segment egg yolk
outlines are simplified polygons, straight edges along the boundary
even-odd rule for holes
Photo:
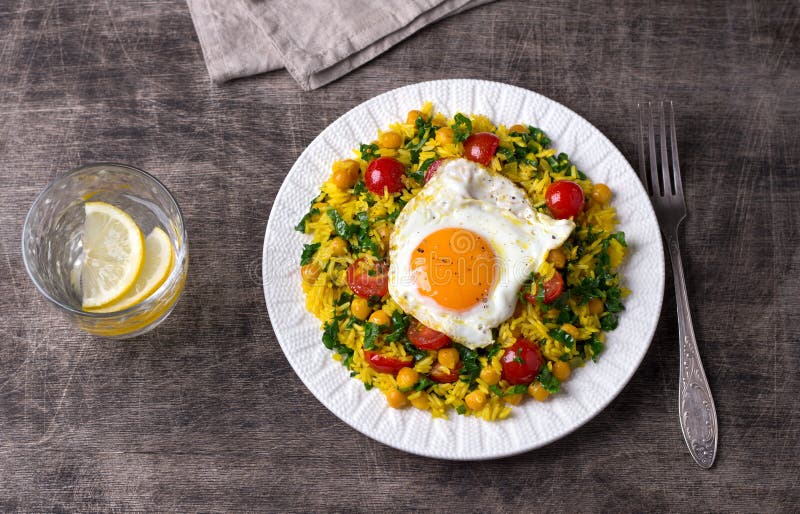
[[[486,301],[494,285],[496,268],[496,257],[490,244],[481,236],[471,231],[461,228],[445,228],[432,233],[423,239],[412,253],[411,264],[412,275],[419,293],[432,299],[444,308],[459,311],[467,310],[482,302]]]

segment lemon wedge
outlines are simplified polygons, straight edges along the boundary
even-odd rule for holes
[[[162,285],[169,275],[173,265],[174,257],[173,248],[169,237],[161,228],[157,227],[145,238],[145,253],[141,272],[133,286],[117,300],[111,303],[95,309],[90,309],[94,312],[114,312],[123,310],[139,303],[148,297]]]
[[[114,206],[104,202],[86,202],[83,240],[84,261],[81,276],[81,284],[83,295],[83,308],[86,310],[104,306],[121,298],[135,284],[142,269],[144,261],[144,237],[138,226],[129,214]]]

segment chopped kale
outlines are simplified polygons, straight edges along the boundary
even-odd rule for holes
[[[525,384],[519,384],[521,385],[516,385],[509,388],[508,388],[504,394],[504,396],[507,396],[517,394],[524,394],[527,390],[527,385]]]
[[[420,172],[427,172],[428,168],[438,159],[436,157],[432,157],[427,159],[420,164],[419,169]],[[424,179],[424,174],[423,177]]]
[[[594,242],[599,234],[600,233],[593,233],[593,227],[590,223],[587,226],[587,231],[586,235],[584,239],[586,244],[589,245]]]
[[[359,179],[354,186],[353,193],[354,195],[359,196],[364,193],[367,193],[368,191],[366,187],[365,183],[363,180]]]
[[[370,322],[366,322],[364,326],[365,327],[364,344],[364,349],[371,350],[375,348],[375,342],[377,338],[380,333],[381,329],[380,325]]]
[[[612,313],[616,313],[620,312],[624,310],[624,306],[621,300],[621,289],[618,287],[610,287],[606,292],[605,308],[607,312]]]
[[[406,337],[406,333],[409,323],[408,316],[399,310],[395,310],[392,314],[391,319],[391,331],[385,338],[387,342],[402,342]]]
[[[304,233],[306,228],[307,221],[311,219],[315,215],[320,214],[320,210],[312,207],[301,219],[299,223],[295,227],[296,231]]]
[[[478,360],[478,354],[477,352],[459,344],[454,345],[458,352],[463,365],[459,374],[459,379],[463,382],[471,383],[480,375],[481,366]]]
[[[545,289],[544,284],[540,278],[535,279],[536,289],[536,293],[535,297],[538,305],[543,308],[546,308],[545,299],[546,290]]]
[[[337,300],[335,304],[336,306],[340,306],[345,304],[351,302],[353,298],[353,294],[346,292],[342,292]]]
[[[612,239],[616,240],[621,246],[626,247],[627,247],[627,243],[626,241],[624,232],[618,232],[610,235],[610,236],[606,239],[610,241]]]
[[[411,164],[417,164],[419,160],[419,154],[422,148],[435,134],[436,129],[429,120],[426,120],[421,116],[416,119],[415,125],[418,137],[418,141],[415,145],[411,139],[406,143],[405,148],[410,150]]]
[[[361,154],[361,159],[368,163],[379,156],[379,147],[375,144],[359,144],[359,151]]]
[[[371,253],[371,254],[379,257],[380,249],[377,243],[369,237],[369,232],[370,228],[368,212],[363,210],[356,215],[357,225],[351,225],[351,229],[356,231],[357,246],[357,250]]]
[[[578,317],[567,304],[555,306],[553,307],[560,309],[557,317],[555,323],[562,325],[567,323],[574,324],[578,322]],[[562,300],[564,296],[563,294],[558,300]]]
[[[509,162],[513,162],[517,160],[516,158],[515,151],[511,149],[503,147],[499,147],[501,148],[498,148],[497,153],[502,155],[505,156],[506,160]]]
[[[343,357],[342,363],[345,367],[349,367],[354,351],[340,342],[338,337],[339,327],[339,318],[336,316],[333,320],[325,324],[324,327],[322,339],[323,344],[327,349],[335,351]]]
[[[549,146],[551,142],[548,137],[544,133],[544,132],[539,129],[535,127],[529,126],[530,131],[533,139],[537,142],[543,147]]]
[[[560,328],[552,329],[548,332],[549,336],[558,341],[564,344],[569,348],[575,348],[576,341],[574,337]]]
[[[601,329],[605,331],[611,331],[617,328],[618,324],[618,315],[613,313],[607,313],[601,317],[600,320]]]
[[[625,309],[622,300],[622,291],[617,284],[616,275],[610,270],[610,257],[608,253],[608,249],[612,241],[616,240],[621,246],[627,246],[624,233],[618,232],[605,237],[602,241],[601,251],[597,255],[597,265],[594,278],[586,277],[578,285],[572,286],[569,290],[570,297],[578,300],[580,305],[584,305],[591,299],[598,298],[604,302],[606,313],[600,319],[602,329],[607,331],[616,328],[618,321],[617,313]],[[596,240],[601,233],[593,233],[589,225],[585,240]]]
[[[424,184],[425,178],[425,172],[421,170],[418,170],[414,172],[407,172],[407,175],[412,178],[419,184]]]
[[[407,330],[409,322],[409,316],[399,310],[392,312],[391,323],[391,329],[389,333],[385,335],[384,340],[389,343],[394,342],[402,344],[408,353],[413,357],[415,362],[427,356],[427,352],[418,348],[411,343],[407,336]],[[378,297],[378,305],[380,305],[380,300]]]
[[[322,341],[324,345],[327,349],[333,349],[338,342],[338,320],[334,319],[331,323],[325,323],[323,332]]]
[[[416,391],[422,391],[435,384],[435,382],[426,376],[421,376],[416,385],[412,388]]]
[[[585,305],[590,300],[594,298],[604,298],[604,293],[600,287],[601,283],[598,277],[593,278],[589,277],[586,277],[577,285],[570,288],[569,292],[572,298],[580,299],[580,305]]]
[[[356,316],[350,315],[346,324],[345,323],[345,328],[350,329],[355,325],[363,326],[366,322],[355,317]]]
[[[545,389],[547,391],[552,394],[559,392],[560,388],[560,383],[558,379],[554,376],[547,366],[543,366],[536,380],[540,382]]]
[[[391,223],[395,223],[397,218],[398,217],[400,213],[400,209],[396,209],[396,210],[381,217],[380,219],[385,221],[389,221]]]
[[[456,113],[454,117],[454,122],[451,126],[454,132],[456,142],[463,142],[468,138],[472,130],[472,123],[469,118],[460,113]]]
[[[321,243],[313,243],[311,244],[304,244],[300,262],[301,266],[307,265],[312,261],[313,257],[321,245]]]
[[[594,333],[589,340],[585,343],[590,347],[592,354],[592,361],[597,362],[599,354],[603,351],[604,347],[603,342],[598,339]]]
[[[333,223],[335,232],[341,237],[347,240],[352,236],[353,228],[349,225],[343,220],[338,212],[335,208],[329,208],[326,213]]]
[[[492,357],[503,349],[502,346],[497,340],[498,335],[493,333],[494,337],[495,343],[488,347],[487,352],[487,358],[491,359]]]
[[[417,183],[421,185],[425,183],[425,176],[428,169],[432,163],[436,161],[436,157],[432,158],[429,158],[422,162],[419,167],[417,171],[413,172],[407,172],[408,176],[412,177]],[[414,156],[412,152],[412,161]],[[418,162],[418,154],[416,159]]]
[[[410,341],[406,336],[403,340],[403,344],[406,351],[409,354],[413,357],[415,362],[416,362],[424,358],[428,355],[427,351],[419,349],[414,345]]]
[[[519,294],[519,299],[522,301],[528,301],[528,298],[533,297],[540,308],[546,309],[548,308],[544,302],[545,296],[545,290],[544,285],[540,278],[539,279],[535,273],[531,273],[528,278],[523,284],[522,288]]]

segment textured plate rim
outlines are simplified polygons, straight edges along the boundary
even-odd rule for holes
[[[571,433],[587,423],[601,412],[622,392],[638,369],[651,344],[660,315],[663,298],[665,275],[663,245],[652,205],[647,200],[642,223],[647,223],[658,234],[652,242],[653,262],[655,284],[651,296],[654,301],[646,311],[653,315],[640,339],[641,343],[636,347],[639,351],[624,369],[624,374],[613,391],[602,401],[590,405],[588,413],[571,425],[549,436],[524,444],[513,445],[492,451],[466,452],[450,454],[432,450],[429,446],[394,440],[383,433],[363,426],[352,412],[341,412],[322,391],[318,390],[295,361],[291,345],[283,332],[284,327],[275,325],[276,307],[268,292],[268,279],[272,254],[268,246],[271,232],[283,229],[293,230],[293,226],[276,228],[274,212],[295,185],[288,178],[300,173],[299,167],[308,157],[315,145],[325,144],[325,137],[333,133],[335,127],[361,110],[366,110],[388,100],[397,101],[397,97],[417,91],[416,96],[426,98],[424,91],[439,88],[494,88],[522,94],[549,105],[547,111],[554,107],[570,118],[570,124],[575,122],[584,124],[584,129],[591,131],[601,144],[607,147],[609,154],[621,164],[622,172],[634,177],[638,186],[637,196],[647,198],[634,170],[618,149],[600,130],[569,108],[536,92],[504,83],[471,79],[447,79],[411,84],[382,93],[357,105],[328,125],[303,151],[291,167],[274,199],[266,227],[262,253],[262,278],[264,295],[271,326],[282,350],[294,371],[311,393],[331,412],[348,425],[370,438],[399,450],[427,457],[459,461],[485,460],[516,455],[545,446]],[[501,427],[512,422],[514,414],[525,406],[515,408],[512,418],[498,422],[481,422],[488,427]],[[452,412],[449,421],[432,418],[426,413],[419,413],[428,417],[431,423],[452,423],[457,416]],[[376,128],[383,128],[396,119],[375,120]],[[320,344],[319,348],[326,353],[331,363],[343,370],[342,366],[330,358],[330,352]],[[318,320],[303,307],[309,321],[318,325]],[[348,148],[354,148],[360,141],[348,141]],[[553,137],[553,148],[563,149]],[[361,386],[362,394],[380,393],[376,391],[368,392]],[[620,225],[624,231],[627,224],[622,219]],[[604,363],[602,358],[594,365],[600,366]],[[626,313],[622,313],[621,322],[626,319]],[[540,126],[547,134],[549,127]],[[592,172],[579,164],[591,176]],[[387,409],[384,402],[380,408]]]

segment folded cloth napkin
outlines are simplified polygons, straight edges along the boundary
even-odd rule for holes
[[[209,73],[215,84],[285,67],[305,91],[316,89],[350,72],[422,28],[441,19],[493,0],[406,0],[398,1],[376,0],[187,0]]]

